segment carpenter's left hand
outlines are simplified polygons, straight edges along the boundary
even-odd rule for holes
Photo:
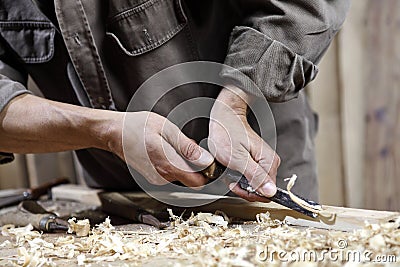
[[[211,113],[209,129],[209,149],[219,162],[231,169],[241,172],[248,180],[251,186],[263,195],[268,197],[273,196],[276,192],[276,178],[277,172],[280,162],[280,158],[276,153],[250,126],[247,121],[247,104],[250,100],[250,96],[243,91],[232,86],[222,89],[212,109]],[[229,186],[232,191],[239,196],[250,201],[258,201],[258,197],[254,194],[249,195],[247,191],[243,190],[236,184],[230,184]]]

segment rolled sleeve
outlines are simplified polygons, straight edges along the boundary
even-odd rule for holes
[[[297,97],[299,91],[315,78],[318,72],[317,65],[334,37],[339,30],[343,23],[349,7],[349,0],[299,0],[295,1],[269,0],[252,1],[255,6],[245,17],[243,24],[235,27],[232,32],[228,52],[224,63],[233,68],[223,68],[221,75],[228,83],[233,84],[253,95],[264,96],[271,102],[284,102]],[[250,83],[255,83],[257,89]]]
[[[5,76],[0,74],[0,113],[2,112],[7,105],[13,98],[17,96],[25,93],[29,93],[29,92],[21,83],[10,80],[9,78]],[[13,161],[14,157],[12,153],[10,153],[0,152],[0,164],[5,164]]]
[[[26,93],[30,93],[23,84],[26,84],[27,76],[25,73],[18,71],[14,68],[0,60],[0,114],[12,99],[18,96]],[[11,153],[0,152],[0,164],[5,164],[13,161],[15,156]],[[0,44],[0,55],[5,57],[4,51]]]
[[[17,96],[25,93],[29,93],[29,91],[21,84],[17,82],[15,82],[9,79],[5,76],[0,74],[0,113],[3,111],[6,106],[13,98]],[[10,162],[14,160],[14,157],[12,153],[8,153],[0,152],[0,164],[5,164]]]
[[[3,110],[7,105],[13,98],[22,94],[29,93],[30,93],[21,83],[13,81],[9,79],[5,76],[0,74],[0,112],[4,111]]]

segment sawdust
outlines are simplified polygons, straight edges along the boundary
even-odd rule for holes
[[[59,238],[53,243],[45,241],[39,232],[33,230],[31,226],[17,228],[6,226],[2,228],[2,234],[7,236],[14,247],[18,247],[18,253],[11,257],[0,257],[0,265],[39,266],[56,266],[57,259],[70,259],[70,265],[83,265],[121,261],[130,265],[147,265],[218,266],[339,266],[350,261],[343,258],[321,257],[323,251],[338,251],[343,253],[349,251],[369,252],[370,259],[378,255],[394,255],[400,261],[400,218],[392,222],[381,224],[366,224],[364,228],[350,233],[315,229],[294,228],[284,224],[280,221],[271,219],[267,213],[257,215],[257,221],[248,225],[228,226],[224,216],[205,213],[193,214],[188,220],[184,220],[170,211],[172,225],[170,229],[144,232],[126,231],[116,230],[109,219],[93,228],[87,237],[75,237],[75,235],[67,235]],[[286,256],[300,255],[304,252],[311,252],[320,253],[318,258],[299,258],[294,260],[277,258],[278,254],[270,254],[274,252],[287,252]],[[165,259],[157,265],[151,262],[156,259]],[[367,260],[361,257],[361,261],[353,262],[351,266]],[[72,220],[71,224],[81,224],[80,221]],[[9,246],[9,242],[0,245]]]

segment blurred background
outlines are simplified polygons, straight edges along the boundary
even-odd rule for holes
[[[400,210],[400,0],[353,0],[350,12],[343,28],[338,35],[320,65],[320,73],[315,81],[307,89],[313,106],[319,115],[319,133],[316,141],[321,203],[385,210]]]
[[[320,65],[320,72],[316,80],[306,88],[313,108],[319,115],[319,131],[316,142],[321,203],[340,206],[386,210],[400,210],[400,0],[353,0],[350,12],[343,28],[335,39]],[[77,162],[73,154],[68,152],[36,155],[16,155],[16,159],[12,164],[0,165],[0,189],[35,186],[56,177],[66,176],[79,183],[83,183],[84,172]],[[37,91],[35,85],[30,81],[30,90]]]

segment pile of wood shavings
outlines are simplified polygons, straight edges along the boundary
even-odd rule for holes
[[[294,266],[300,262],[283,262],[276,259],[273,261],[265,256],[272,251],[300,252],[309,250],[322,251],[330,248],[335,249],[347,242],[344,249],[364,251],[368,250],[377,255],[397,255],[397,260],[400,261],[400,218],[393,222],[379,225],[375,224],[366,224],[364,229],[349,233],[290,227],[277,220],[272,220],[268,213],[258,214],[256,222],[250,223],[240,226],[227,226],[227,221],[224,216],[205,213],[200,213],[185,220],[170,211],[172,223],[171,229],[160,231],[120,231],[115,229],[109,219],[92,229],[87,237],[78,238],[73,235],[67,235],[59,238],[54,242],[45,241],[40,233],[33,230],[31,226],[20,228],[15,228],[11,226],[3,226],[2,235],[10,237],[10,241],[0,244],[0,247],[19,247],[17,256],[0,258],[0,265],[41,266],[55,266],[59,264],[59,260],[64,260],[69,264],[80,265],[110,263],[136,265],[149,264],[153,265],[182,266],[257,266],[263,265],[282,266]],[[301,262],[300,266],[341,266],[343,262],[333,262],[328,258],[321,262]]]

